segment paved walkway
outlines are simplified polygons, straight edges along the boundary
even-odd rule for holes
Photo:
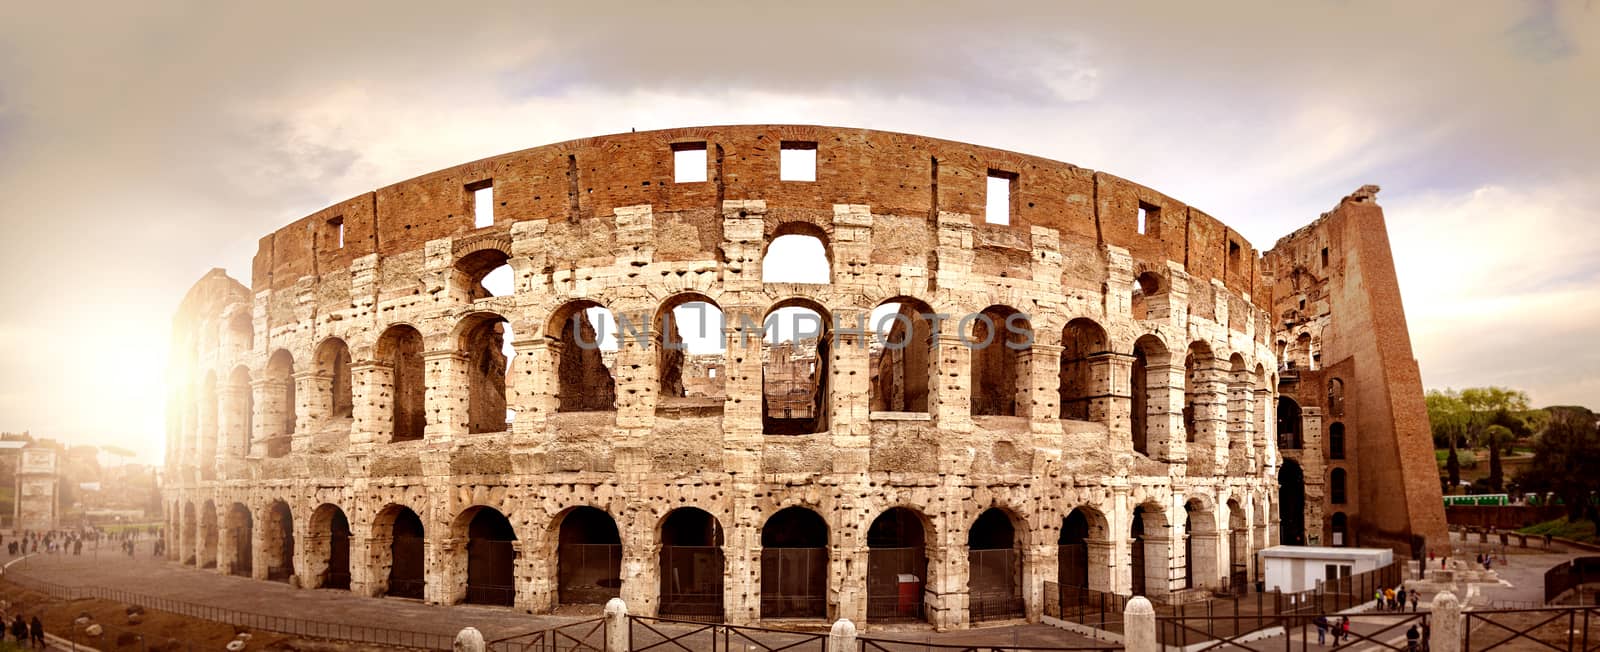
[[[531,615],[504,608],[468,605],[438,606],[407,599],[360,597],[345,591],[296,589],[285,584],[228,576],[153,558],[147,542],[132,559],[113,548],[96,551],[86,546],[82,556],[44,554],[32,555],[8,567],[5,573],[66,586],[94,586],[219,608],[281,617],[388,628],[451,636],[468,626],[477,627],[489,641],[550,628],[599,615],[597,608],[592,615]],[[1092,640],[1046,625],[1018,623],[964,631],[937,633],[926,627],[888,627],[866,631],[861,635],[909,641],[960,644],[1067,646],[1096,644]],[[0,563],[14,560],[0,549]],[[826,631],[822,623],[808,629]]]

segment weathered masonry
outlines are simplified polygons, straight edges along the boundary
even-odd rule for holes
[[[1291,288],[1284,269],[1219,221],[1158,192],[1110,175],[1011,152],[896,133],[804,126],[684,128],[599,137],[524,150],[443,170],[338,203],[261,239],[249,288],[213,269],[187,295],[174,321],[166,500],[173,561],[300,586],[541,611],[622,596],[633,611],[743,622],[780,618],[918,621],[955,629],[984,619],[1039,616],[1044,581],[1161,596],[1254,580],[1253,551],[1280,541],[1284,521],[1322,537],[1320,464],[1297,462],[1300,484],[1280,490],[1286,418],[1298,444],[1321,434],[1317,406],[1282,411],[1288,328],[1279,312]],[[1410,346],[1368,356],[1360,330],[1379,326],[1372,305],[1339,300],[1328,318],[1354,342],[1345,384],[1374,415],[1351,426],[1367,480],[1416,464],[1415,430],[1408,413],[1421,388],[1377,382]],[[1367,506],[1346,530],[1381,542],[1445,541],[1422,510],[1432,475],[1402,496],[1350,490],[1347,501],[1403,500],[1410,510]],[[1371,200],[1354,196],[1337,208],[1369,215],[1357,228],[1383,228]],[[765,331],[770,316],[809,315],[815,328]],[[815,276],[789,277],[799,258],[783,251],[814,251]],[[1299,496],[1288,516],[1279,492]]]

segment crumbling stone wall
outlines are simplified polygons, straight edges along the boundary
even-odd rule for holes
[[[422,566],[426,600],[444,604],[463,597],[470,554],[462,518],[488,507],[505,516],[515,534],[515,609],[548,612],[563,593],[554,564],[562,516],[577,506],[597,507],[614,520],[621,543],[618,593],[640,614],[684,605],[663,605],[662,524],[674,508],[704,509],[720,539],[722,588],[707,608],[736,624],[760,619],[763,529],[773,514],[792,506],[812,511],[827,525],[826,616],[873,624],[866,530],[894,507],[911,510],[923,525],[924,617],[942,630],[971,624],[969,542],[980,513],[998,507],[1014,527],[1023,616],[1039,617],[1045,583],[1057,579],[1059,528],[1074,509],[1093,515],[1086,545],[1090,588],[1127,593],[1138,578],[1149,595],[1221,583],[1235,532],[1251,551],[1272,543],[1278,458],[1273,423],[1279,361],[1256,251],[1225,225],[1160,193],[1104,173],[1010,152],[901,134],[799,125],[690,128],[600,137],[530,149],[442,170],[337,203],[261,239],[248,289],[216,270],[197,283],[175,317],[166,497],[176,525],[221,523],[216,556],[224,573],[249,556],[258,578],[287,550],[303,583],[329,571],[326,509],[340,509],[350,525],[351,591],[391,595],[390,571],[403,561]],[[724,311],[726,352],[712,357],[659,355],[660,313],[689,296]],[[791,232],[818,236],[828,253],[829,284],[762,282],[764,245]],[[890,302],[950,317],[925,333],[925,354],[886,354],[872,343],[867,314]],[[814,306],[831,321],[811,360],[763,343],[762,318],[783,306]],[[960,318],[985,311],[1025,315],[1032,342],[995,362],[967,345],[973,332]],[[778,371],[805,381],[806,433],[773,432],[762,379]],[[573,313],[601,306],[633,326],[615,351],[579,348],[588,320],[563,330]],[[817,182],[778,182],[777,155],[785,141],[818,148]],[[1014,179],[1010,224],[987,224],[983,215],[985,178],[993,170]],[[412,559],[394,560],[394,522],[403,508],[419,516],[424,542]],[[707,182],[673,183],[673,147],[705,147]],[[317,348],[336,338],[349,352],[350,417],[341,419],[339,362],[317,365]],[[487,264],[510,266],[514,292],[492,297],[480,284]],[[474,229],[472,192],[494,192],[494,224]],[[173,543],[173,560],[190,560],[209,537],[200,532]],[[1183,362],[1192,349],[1208,353],[1191,383]],[[993,395],[1011,416],[987,416],[975,403]],[[200,401],[217,401],[218,427],[202,424]],[[677,409],[672,400],[698,395],[716,405]],[[210,500],[217,521],[182,516]],[[209,374],[232,387],[210,394],[198,390]],[[1136,508],[1145,529],[1136,556],[1131,539]],[[1186,399],[1193,409],[1194,444],[1184,417]],[[1134,423],[1148,446],[1134,450]]]

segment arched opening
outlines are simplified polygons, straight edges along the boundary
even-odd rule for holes
[[[461,257],[454,265],[455,287],[465,289],[465,300],[472,301],[490,297],[507,296],[513,293],[513,277],[507,254],[500,249],[480,249]]]
[[[224,541],[229,550],[229,565],[227,569],[230,574],[245,577],[251,577],[253,570],[253,552],[252,548],[253,532],[253,517],[249,509],[241,503],[234,503],[229,509],[225,522]]]
[[[869,527],[867,534],[868,556],[867,588],[868,594],[867,620],[875,622],[914,622],[924,620],[924,587],[928,580],[928,566],[925,549],[926,534],[921,515],[909,508],[895,507],[880,514]]]
[[[344,341],[338,338],[329,338],[319,345],[315,357],[316,374],[328,383],[330,397],[328,418],[334,420],[351,418],[353,411],[353,398],[351,368],[351,357],[348,347]]]
[[[724,317],[722,310],[708,298],[697,294],[679,294],[665,302],[655,316],[655,331],[659,386],[658,411],[720,412],[726,397]]]
[[[373,530],[374,540],[368,547],[374,557],[372,567],[378,577],[387,578],[380,594],[392,597],[422,599],[425,594],[424,526],[417,514],[409,508],[397,505],[389,505],[382,510],[375,521]]]
[[[1166,526],[1161,511],[1153,505],[1139,505],[1135,509],[1130,520],[1130,590],[1132,595],[1149,595],[1153,582],[1165,583],[1167,578],[1166,551],[1162,543],[1151,538],[1161,536]]]
[[[1303,436],[1301,430],[1301,412],[1300,407],[1296,401],[1288,397],[1280,396],[1278,400],[1277,421],[1278,445],[1280,449],[1299,450],[1303,448]]]
[[[1314,369],[1312,347],[1312,335],[1303,331],[1296,339],[1293,346],[1289,351],[1288,364],[1288,369],[1303,369],[1310,370]]]
[[[1335,468],[1330,472],[1329,487],[1330,502],[1335,505],[1341,505],[1347,502],[1346,488],[1347,476],[1345,469],[1341,468]]]
[[[764,318],[767,335],[763,342],[762,358],[763,406],[763,429],[766,434],[799,435],[825,432],[829,429],[827,384],[832,349],[828,330],[829,316],[820,305],[810,301],[796,300],[775,305]]]
[[[466,357],[468,404],[468,433],[488,433],[505,431],[511,416],[507,409],[507,376],[515,354],[510,345],[512,338],[509,322],[495,313],[475,313],[464,320],[459,343],[460,349]]]
[[[1088,544],[1091,529],[1089,519],[1084,509],[1075,509],[1063,520],[1058,541],[1058,583],[1063,587],[1071,589],[1089,589],[1089,555]]]
[[[591,506],[580,506],[569,511],[561,520],[558,532],[557,557],[558,599],[561,604],[603,604],[611,598],[619,596],[621,584],[620,568],[622,548],[618,529],[614,520],[606,511]]]
[[[1305,490],[1303,470],[1294,460],[1284,459],[1279,472],[1279,503],[1280,545],[1306,545],[1306,538],[1304,514],[1305,504]]]
[[[1247,515],[1237,500],[1230,499],[1226,504],[1229,521],[1228,532],[1229,554],[1229,567],[1227,588],[1230,593],[1241,594],[1246,590],[1248,580],[1249,538]]]
[[[264,525],[266,538],[264,549],[266,553],[267,577],[268,581],[288,582],[295,573],[294,560],[294,542],[293,520],[290,508],[286,502],[279,500],[273,502],[267,512]]]
[[[287,350],[278,349],[269,360],[266,373],[268,384],[265,393],[266,403],[263,407],[263,415],[265,422],[265,456],[271,458],[283,457],[291,452],[292,438],[296,428],[296,413],[297,407],[293,357]]]
[[[1182,585],[1190,589],[1210,588],[1215,586],[1220,576],[1218,568],[1218,537],[1215,511],[1199,500],[1190,500],[1185,505],[1185,580]]]
[[[1009,306],[989,306],[973,318],[964,335],[971,354],[971,412],[973,416],[1027,416],[1027,407],[1031,402],[1028,391],[1030,374],[1028,367],[1033,337],[1031,325],[1025,315]]]
[[[388,413],[392,421],[391,443],[418,440],[423,438],[426,424],[425,389],[425,369],[422,357],[424,344],[422,336],[414,327],[402,324],[389,327],[379,339],[375,353],[378,363],[389,371],[393,387]]]
[[[1341,460],[1345,459],[1345,425],[1341,422],[1336,422],[1330,425],[1328,438],[1329,454],[1329,459],[1334,460]]]
[[[822,618],[826,616],[828,564],[828,525],[815,511],[800,507],[790,507],[773,514],[762,527],[761,578],[761,614],[763,618]]]
[[[517,557],[516,544],[517,538],[509,520],[498,510],[487,507],[475,507],[462,514],[457,520],[468,519],[466,527],[466,587],[464,599],[465,603],[510,606],[515,603],[515,562]]]
[[[254,399],[251,384],[252,380],[247,367],[241,365],[234,368],[229,377],[225,395],[227,399],[223,404],[227,409],[224,428],[225,436],[224,444],[230,456],[241,457],[248,455],[254,422]]]
[[[1344,389],[1344,384],[1341,378],[1333,378],[1328,381],[1328,410],[1330,418],[1342,418],[1344,415],[1345,404]]]
[[[1153,272],[1144,272],[1136,277],[1133,284],[1130,302],[1130,310],[1133,319],[1140,320],[1154,318],[1162,318],[1166,316],[1165,303],[1162,299],[1163,285],[1161,277]]]
[[[1152,335],[1143,335],[1135,341],[1132,354],[1133,359],[1130,368],[1130,428],[1133,451],[1147,456],[1151,454],[1153,443],[1160,440],[1165,430],[1154,427],[1161,421],[1152,418],[1151,387],[1163,387],[1167,384],[1160,378],[1152,378],[1152,366],[1163,371],[1168,359],[1167,349],[1159,339]]]
[[[196,540],[198,526],[196,509],[194,503],[184,503],[183,531],[181,539],[183,549],[181,553],[183,565],[196,565],[196,555],[197,551]]]
[[[615,409],[616,392],[613,374],[605,360],[606,355],[618,351],[618,338],[622,336],[614,316],[609,310],[592,301],[580,300],[565,304],[554,313],[546,331],[550,341],[549,348],[556,361],[558,412],[610,411]]]
[[[697,508],[686,507],[673,510],[661,524],[660,578],[661,582],[659,612],[664,616],[720,621],[723,614],[723,574],[724,570],[723,539],[720,523],[710,514]]]
[[[968,584],[970,617],[973,622],[1023,616],[1022,584],[1023,570],[1017,531],[1009,514],[1000,508],[989,508],[979,516],[968,532],[969,580]]]
[[[831,284],[831,268],[824,232],[816,226],[802,223],[792,223],[780,226],[777,236],[769,242],[763,256],[762,271],[762,283],[788,283]]]
[[[216,375],[214,371],[208,371],[202,382],[199,401],[198,435],[199,439],[197,463],[199,467],[200,476],[203,481],[211,481],[216,479],[216,464],[219,423],[219,405]]]
[[[1106,389],[1098,384],[1093,369],[1097,361],[1105,357],[1108,352],[1108,340],[1104,329],[1094,321],[1084,318],[1070,320],[1063,330],[1061,368],[1059,382],[1060,418],[1083,421],[1101,420],[1105,418],[1104,402]]]
[[[871,347],[869,367],[871,375],[870,392],[870,410],[886,412],[929,412],[929,388],[932,377],[933,361],[937,355],[930,319],[933,311],[926,303],[907,297],[898,297],[879,304],[870,314],[871,326],[878,345]]]
[[[1348,516],[1343,512],[1336,512],[1331,516],[1330,523],[1330,530],[1332,545],[1336,547],[1341,547],[1350,545],[1348,534]]]
[[[309,587],[349,590],[351,582],[350,551],[350,528],[348,520],[342,509],[332,504],[323,504],[313,512],[307,548]]]
[[[198,566],[205,569],[216,568],[218,564],[219,544],[220,537],[216,507],[213,501],[207,500],[202,507],[200,514],[200,544]]]
[[[248,309],[236,310],[228,322],[226,333],[227,341],[227,349],[230,353],[229,359],[236,360],[240,359],[253,348],[253,328],[251,315]]]

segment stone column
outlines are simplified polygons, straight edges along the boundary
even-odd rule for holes
[[[428,417],[424,432],[425,440],[431,442],[448,442],[467,434],[469,399],[467,357],[458,351],[450,350],[427,351],[423,355],[427,391],[425,399],[425,406]]]
[[[1160,596],[1171,592],[1174,560],[1173,537],[1146,532],[1143,537],[1145,549],[1145,576],[1146,594]],[[1182,531],[1181,526],[1173,526],[1173,532],[1178,533]]]
[[[332,394],[333,378],[322,375],[315,371],[308,371],[295,374],[296,392],[297,401],[301,404],[296,410],[296,415],[292,451],[296,453],[302,453],[309,449],[313,433],[323,424],[332,412],[333,398]]]
[[[870,354],[868,349],[870,309],[840,306],[835,308],[834,318],[839,328],[831,333],[833,342],[828,388],[829,425],[834,449],[833,472],[841,474],[867,473],[871,452],[870,423]]]
[[[252,515],[251,541],[251,579],[262,581],[267,580],[270,563],[268,552],[271,542],[268,536],[269,530],[275,529],[270,521],[271,510],[270,506]]]
[[[353,448],[359,448],[364,445],[386,443],[392,438],[394,423],[394,404],[397,398],[394,393],[394,367],[388,364],[379,362],[364,362],[351,367],[353,397],[351,443]]]
[[[1087,574],[1088,588],[1098,591],[1107,592],[1117,592],[1117,588],[1114,584],[1116,579],[1116,573],[1119,569],[1116,559],[1116,542],[1111,539],[1091,539],[1086,541],[1088,563]]]
[[[250,404],[250,388],[228,383],[221,386],[219,393],[221,404],[219,436],[219,463],[224,469],[241,462],[248,450],[252,434],[249,430],[252,419]],[[219,478],[228,479],[227,475],[219,474]]]
[[[953,319],[941,324],[937,339],[937,368],[945,372],[939,374],[930,390],[930,409],[937,428],[943,432],[970,433],[973,428],[971,413],[971,350],[957,331],[957,322]]]
[[[246,457],[257,458],[266,457],[269,439],[276,435],[289,432],[287,419],[292,419],[283,406],[283,383],[274,379],[262,379],[251,381],[254,408],[253,429]]]
[[[1193,476],[1221,475],[1226,469],[1227,459],[1226,386],[1218,369],[1219,362],[1213,355],[1195,357],[1194,387],[1189,388],[1186,396],[1192,403],[1194,427],[1193,440],[1188,452],[1189,473]]]
[[[1038,536],[1030,532],[1026,536],[1030,542],[1023,548],[1023,597],[1026,619],[1030,622],[1039,622],[1043,612],[1045,582],[1059,582],[1059,549],[1055,541],[1046,541],[1043,536]]]
[[[760,617],[761,553],[760,523],[753,522],[755,517],[742,514],[754,514],[753,499],[737,499],[733,500],[736,511],[728,528],[724,528],[724,608],[726,621],[731,624],[746,625],[757,621]]]
[[[1027,374],[1018,379],[1025,392],[1019,401],[1019,416],[1028,416],[1034,435],[1035,450],[1060,451],[1064,443],[1060,419],[1060,382],[1062,345],[1042,343],[1036,340],[1028,350],[1021,352]],[[1035,453],[1036,467],[1050,456]]]
[[[1247,372],[1240,370],[1230,374],[1227,389],[1227,421],[1228,425],[1227,436],[1228,445],[1229,475],[1239,475],[1254,474],[1258,468],[1256,464],[1255,438],[1255,407],[1252,387]]]
[[[369,531],[369,527],[351,525],[349,558],[351,579],[350,590],[353,595],[375,597],[382,594],[378,588],[383,583],[374,577],[376,570],[371,547],[375,538]],[[387,576],[387,568],[384,568],[384,580]]]
[[[513,446],[523,447],[538,445],[545,431],[546,416],[544,412],[545,406],[541,394],[542,387],[537,378],[542,367],[539,362],[548,357],[548,342],[544,337],[514,340],[512,344],[515,355],[507,382],[507,408],[515,413],[515,418],[510,425]]]
[[[1194,571],[1190,578],[1190,586],[1196,588],[1217,588],[1220,584],[1219,561],[1224,558],[1222,549],[1219,543],[1221,538],[1217,530],[1209,531],[1193,531],[1185,533],[1190,537],[1189,545],[1195,558],[1188,565]],[[1208,515],[1196,515],[1196,518],[1212,518]]]
[[[619,333],[619,347],[615,360],[616,430],[618,437],[612,442],[617,473],[648,473],[651,467],[650,455],[645,446],[655,422],[655,408],[659,391],[657,335],[655,326],[648,318],[652,313],[649,307],[642,306],[628,312],[644,316],[644,323],[636,324],[638,330]]]
[[[427,537],[424,543],[425,602],[434,605],[452,605],[460,602],[465,598],[466,586],[466,554],[456,554],[464,549],[465,542],[450,536],[438,537]],[[443,530],[448,525],[442,525],[427,531]]]
[[[1146,418],[1149,434],[1148,438],[1150,457],[1159,461],[1177,464],[1186,463],[1188,456],[1186,437],[1183,421],[1185,374],[1183,364],[1171,364],[1171,360],[1182,355],[1182,350],[1169,353],[1169,363],[1158,363],[1151,361],[1147,363],[1147,403],[1149,412]]]
[[[763,308],[759,306],[739,305],[725,307],[725,317],[729,322],[725,387],[727,398],[724,406],[723,427],[724,469],[738,477],[745,474],[759,474],[761,467],[760,457],[763,427],[762,400],[763,386],[761,350]]]

